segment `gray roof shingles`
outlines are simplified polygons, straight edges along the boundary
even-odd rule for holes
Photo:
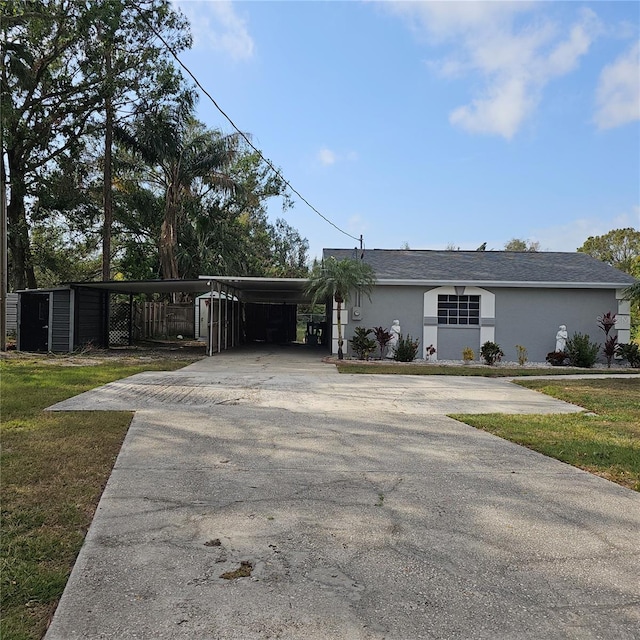
[[[468,251],[408,250],[371,249],[362,251],[355,249],[323,249],[324,258],[333,256],[337,259],[363,257],[364,261],[371,265],[379,280],[414,280],[440,282],[485,282],[544,283],[607,284],[623,287],[635,283],[633,277],[584,253],[550,252]]]

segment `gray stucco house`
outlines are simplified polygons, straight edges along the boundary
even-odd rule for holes
[[[403,334],[420,340],[420,352],[424,358],[426,348],[433,344],[437,351],[431,360],[461,360],[463,347],[472,347],[477,357],[481,345],[488,340],[499,343],[508,362],[517,360],[516,344],[526,347],[530,361],[544,362],[547,353],[554,350],[556,333],[560,324],[566,325],[570,336],[577,332],[589,335],[593,341],[604,343],[604,335],[597,325],[597,317],[609,311],[617,315],[616,329],[619,343],[630,342],[630,304],[623,299],[623,289],[635,282],[634,278],[584,253],[480,251],[380,250],[324,249],[323,257],[361,259],[370,264],[376,273],[377,283],[370,300],[366,296],[350,300],[342,317],[345,340],[352,338],[356,325],[371,328],[377,326],[390,327],[394,319],[399,319]],[[332,352],[337,353],[336,314],[333,310]]]

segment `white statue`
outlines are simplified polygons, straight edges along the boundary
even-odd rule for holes
[[[556,341],[555,352],[564,352],[566,349],[566,344],[568,336],[567,329],[565,325],[560,325],[558,331],[556,335]]]
[[[386,357],[392,359],[395,355],[396,348],[398,344],[401,332],[399,320],[394,320],[390,329],[391,338],[387,345],[387,352]]]

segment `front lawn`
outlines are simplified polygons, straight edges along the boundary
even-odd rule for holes
[[[585,408],[589,413],[542,415],[503,415],[499,414],[453,415],[455,419],[613,481],[623,486],[640,491],[640,379],[574,380],[519,380],[519,384]]]
[[[35,358],[0,362],[0,431],[2,442],[0,466],[0,483],[2,487],[2,536],[0,544],[0,562],[2,609],[0,636],[4,640],[30,640],[42,637],[66,583],[131,420],[130,412],[42,412],[45,407],[105,383],[147,370],[174,370],[189,363],[173,359],[135,365],[114,360],[98,364],[73,365],[73,360],[62,358]]]

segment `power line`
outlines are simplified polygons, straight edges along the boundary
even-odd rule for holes
[[[251,141],[246,134],[239,129],[234,122],[220,106],[207,90],[203,86],[189,68],[185,65],[171,46],[155,28],[144,14],[134,2],[132,5],[151,30],[171,54],[176,61],[186,72],[190,76],[197,86],[209,99],[216,108],[231,125],[235,130],[283,182],[291,191],[295,194],[313,211],[326,222],[343,234],[361,243],[362,245],[362,236],[356,237],[343,230],[323,214],[314,206],[298,191],[285,178],[279,169],[268,159],[263,154]]]

